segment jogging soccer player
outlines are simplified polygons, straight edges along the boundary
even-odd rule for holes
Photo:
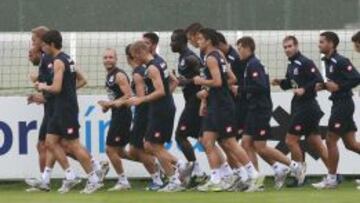
[[[283,41],[283,47],[286,55],[289,61],[286,74],[285,79],[273,79],[272,83],[274,86],[279,85],[284,90],[292,89],[294,94],[291,104],[291,115],[290,124],[286,138],[286,142],[291,154],[292,159],[300,165],[305,162],[304,153],[300,146],[300,142],[301,136],[305,135],[307,143],[318,153],[327,168],[327,149],[322,142],[321,136],[319,133],[319,124],[320,120],[324,114],[321,110],[316,98],[317,94],[315,88],[316,84],[323,82],[322,76],[313,61],[302,54],[299,50],[297,37],[289,35],[285,37]],[[298,184],[302,184],[301,180]]]
[[[322,85],[317,85],[317,90],[325,89],[332,94],[329,98],[332,102],[331,113],[328,124],[328,132],[326,140],[328,151],[328,174],[321,182],[313,184],[314,187],[318,189],[334,188],[338,186],[337,177],[337,170],[339,159],[339,153],[337,143],[340,138],[347,149],[359,154],[360,154],[360,142],[356,141],[356,135],[357,128],[354,119],[355,106],[352,97],[352,89],[360,84],[360,75],[349,59],[341,55],[337,51],[337,47],[340,41],[338,36],[335,32],[327,31],[320,34],[319,47],[320,53],[325,55],[322,59],[325,64],[327,81]]]
[[[224,57],[217,48],[218,42],[217,34],[215,30],[208,28],[204,28],[199,31],[198,39],[198,43],[201,50],[206,56],[204,61],[206,66],[204,70],[204,77],[198,76],[194,77],[194,84],[203,86],[208,90],[208,96],[202,102],[200,112],[204,116],[202,126],[203,130],[202,141],[208,159],[209,165],[212,170],[210,180],[197,188],[201,191],[221,191],[230,189],[236,181],[225,181],[220,169],[222,165],[226,162],[223,157],[220,151],[215,148],[217,141],[226,153],[235,156],[237,163],[236,174],[239,174],[239,178],[243,183],[251,179],[252,181],[250,190],[253,190],[258,177],[258,174],[252,163],[250,162],[246,153],[237,142],[235,138],[235,126],[234,103],[232,98],[227,80],[227,65]]]
[[[241,142],[248,142],[247,145],[252,145],[256,152],[274,169],[275,175],[275,186],[278,190],[283,186],[286,177],[289,171],[289,167],[296,176],[299,181],[303,181],[305,171],[303,169],[302,165],[290,160],[280,151],[267,145],[267,141],[270,137],[270,121],[272,113],[272,102],[271,97],[269,76],[261,62],[255,55],[255,43],[252,37],[245,36],[239,39],[237,42],[238,49],[241,59],[246,60],[247,65],[244,73],[245,79],[244,88],[242,96],[246,97],[248,104],[247,115],[245,123],[245,131]]]
[[[129,103],[133,105],[137,106],[143,103],[149,103],[148,123],[145,138],[144,147],[147,152],[158,159],[166,175],[170,178],[169,182],[166,186],[159,190],[161,192],[172,192],[181,191],[184,189],[181,185],[180,174],[182,162],[180,161],[166,150],[164,146],[165,143],[171,141],[174,120],[176,108],[169,87],[169,73],[167,73],[167,67],[164,67],[163,64],[155,59],[148,46],[144,41],[137,41],[131,45],[130,50],[131,55],[141,64],[146,64],[145,83],[149,94],[142,96],[138,96],[130,98]],[[173,168],[175,164],[177,168]]]
[[[46,138],[46,142],[47,148],[52,154],[65,172],[65,179],[63,182],[63,192],[67,192],[74,186],[80,182],[72,168],[70,166],[64,150],[60,144],[63,139],[66,143],[68,148],[81,164],[88,176],[88,181],[82,193],[89,194],[96,191],[103,186],[99,176],[94,169],[91,163],[91,158],[89,154],[80,143],[79,138],[79,127],[78,114],[79,110],[78,105],[76,89],[76,73],[73,60],[68,55],[61,51],[62,45],[62,37],[59,31],[55,30],[49,30],[43,37],[44,47],[44,51],[48,54],[53,57],[53,62],[54,74],[53,81],[51,85],[45,83],[37,82],[36,86],[39,91],[47,92],[54,95],[54,111],[49,119]]]
[[[126,100],[131,97],[131,92],[130,81],[125,71],[117,67],[117,54],[115,49],[107,48],[103,55],[103,64],[107,73],[105,84],[109,101],[102,100],[97,103],[102,107],[103,112],[106,112],[111,109],[111,117],[110,124],[106,141],[106,153],[112,164],[118,176],[118,180],[114,187],[109,189],[109,191],[115,191],[126,190],[131,188],[130,184],[126,176],[125,176],[121,158],[128,156],[125,148],[129,141],[130,131],[130,127],[132,119],[132,114],[130,108],[126,105]]]
[[[195,186],[204,181],[207,177],[204,171],[200,167],[199,163],[197,162],[194,150],[192,145],[188,139],[188,136],[198,140],[201,133],[201,117],[199,116],[200,100],[196,95],[199,90],[200,92],[200,86],[194,84],[193,79],[196,76],[200,75],[201,62],[198,56],[188,48],[186,34],[183,29],[178,29],[172,32],[170,45],[173,52],[179,53],[178,64],[178,72],[180,76],[177,78],[180,87],[182,88],[183,96],[185,100],[185,106],[180,117],[176,130],[176,141],[188,161],[192,163],[193,167],[191,185]]]

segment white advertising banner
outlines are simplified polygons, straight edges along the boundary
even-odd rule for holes
[[[42,120],[43,112],[43,107],[40,105],[27,105],[26,97],[0,97],[0,166],[0,179],[19,179],[39,176],[38,156],[36,146],[38,139],[38,131]],[[108,127],[108,123],[110,116],[110,112],[106,114],[102,113],[101,109],[97,104],[97,100],[106,99],[105,95],[98,96],[79,96],[81,132],[81,140],[94,157],[101,160],[106,160],[105,147],[105,141]],[[291,93],[272,93],[275,117],[271,121],[272,127],[277,128],[276,132],[282,132],[281,135],[275,135],[276,139],[268,143],[272,146],[276,146],[283,150],[285,142],[281,142],[285,134],[285,128],[280,128],[283,122],[288,122],[287,116],[290,109]],[[360,174],[360,155],[347,151],[342,143],[339,141],[340,152],[339,173],[346,174]],[[306,159],[308,170],[308,174],[323,174],[327,171],[319,158],[315,155],[311,153],[306,153]],[[124,161],[125,172],[130,177],[147,177],[148,175],[144,168],[141,164],[128,161]],[[328,118],[330,113],[331,103],[328,99],[328,94],[323,93],[319,95],[318,100],[325,115],[321,121],[321,126],[326,126]],[[202,167],[208,170],[208,166],[206,157],[200,145],[196,140],[192,140],[193,145],[198,159]],[[174,94],[177,110],[175,123],[177,121],[184,106],[184,101],[181,94]],[[356,107],[356,111],[354,116],[358,127],[360,127],[360,98],[358,93],[354,97]],[[185,159],[177,146],[174,141],[165,145],[178,158]],[[260,163],[261,172],[266,175],[273,175],[272,170],[265,162],[260,159]],[[53,176],[59,178],[63,177],[64,174],[58,165],[56,165]],[[83,177],[84,173],[79,164],[72,160],[71,163],[79,174]],[[109,173],[108,177],[117,177],[113,169]],[[360,140],[359,132],[356,137]]]

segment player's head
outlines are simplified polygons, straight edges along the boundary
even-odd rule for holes
[[[240,57],[242,60],[246,59],[252,55],[254,54],[256,46],[255,47],[255,42],[253,38],[249,36],[245,36],[237,40],[237,47]]]
[[[115,49],[113,48],[106,48],[103,55],[103,63],[104,67],[108,70],[110,70],[116,67],[117,61],[117,53]]]
[[[32,46],[29,51],[28,54],[28,58],[31,63],[35,66],[39,65],[40,63],[41,57],[41,53],[37,47],[33,46]]]
[[[144,33],[143,35],[143,39],[145,43],[149,46],[151,53],[154,54],[156,53],[157,46],[159,42],[159,37],[156,33],[152,32],[147,32],[149,33]]]
[[[198,40],[198,44],[201,51],[205,51],[209,48],[213,47],[217,47],[219,43],[219,40],[217,35],[217,31],[211,28],[204,28],[199,31]]]
[[[299,51],[298,48],[298,41],[296,37],[292,35],[287,35],[283,40],[283,45],[284,51],[287,57],[291,57],[295,55]]]
[[[133,55],[134,60],[135,60],[141,64],[145,64],[150,60],[148,59],[152,58],[152,54],[148,46],[145,41],[140,40],[142,41],[137,41],[131,44],[130,49],[130,53],[132,57]]]
[[[320,52],[324,54],[328,54],[331,53],[336,50],[337,47],[340,41],[338,36],[335,32],[327,31],[320,34],[319,47]]]
[[[127,61],[128,64],[133,68],[137,67],[138,65],[138,64],[134,57],[131,55],[130,48],[132,44],[128,44],[125,48],[125,53]]]
[[[360,31],[359,31],[351,37],[353,38],[351,39],[354,45],[356,51],[360,53]]]
[[[62,47],[62,37],[60,32],[56,30],[50,30],[44,35],[42,39],[44,43],[43,50],[45,52],[50,55],[54,56]]]
[[[196,22],[189,25],[185,30],[185,31],[187,38],[191,45],[195,47],[195,48],[199,48],[198,41],[198,37],[199,31],[204,27],[201,24]]]
[[[49,31],[49,28],[48,28],[44,26],[39,26],[37,27],[36,27],[31,30],[32,36],[31,38],[32,42],[32,46],[36,49],[37,49],[41,50],[43,43],[42,39],[45,34]]]
[[[173,52],[179,52],[184,49],[187,45],[187,39],[185,31],[182,29],[176,29],[178,30],[174,30],[171,36],[171,41],[170,45]]]
[[[218,40],[219,42],[218,47],[225,55],[228,52],[229,46],[224,35],[220,32],[215,33],[217,34]]]

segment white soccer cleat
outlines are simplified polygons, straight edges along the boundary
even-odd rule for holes
[[[110,169],[109,162],[107,161],[100,161],[101,169],[96,171],[95,172],[99,178],[101,180],[99,181],[104,181],[104,180]]]
[[[209,180],[204,184],[197,187],[197,190],[201,192],[220,192],[225,190],[223,181],[218,182],[220,183],[214,183],[211,179]]]
[[[360,179],[357,179],[355,180],[356,184],[360,185]]]
[[[338,185],[336,179],[335,181],[329,180],[329,179],[325,177],[324,179],[323,177],[323,180],[317,183],[313,183],[312,186],[317,189],[335,189],[337,186]]]
[[[265,177],[266,176],[260,175],[256,178],[249,179],[248,184],[248,188],[244,191],[247,192],[260,192],[264,191],[264,181]]]
[[[224,190],[229,191],[234,191],[236,189],[237,185],[240,180],[240,177],[239,177],[235,175],[228,175],[230,176],[225,176],[223,179],[223,186]]]
[[[105,185],[101,182],[92,183],[89,181],[88,181],[85,187],[81,192],[80,190],[80,194],[91,194],[95,192],[104,186]]]
[[[282,188],[285,183],[287,177],[290,171],[290,169],[288,168],[284,168],[284,171],[283,171],[279,173],[275,173],[274,180],[275,184],[275,188],[278,190]]]
[[[81,179],[80,178],[76,178],[72,180],[68,180],[64,179],[62,182],[62,186],[58,189],[58,191],[60,194],[64,194],[67,193],[77,185],[81,183]]]
[[[185,188],[180,185],[182,184],[178,184],[173,182],[169,182],[166,186],[158,190],[158,192],[180,192],[185,190]]]
[[[299,164],[297,168],[295,168],[294,172],[293,170],[293,175],[294,173],[295,177],[298,181],[298,186],[299,186],[303,185],[305,180],[306,174],[306,164],[304,163],[300,163],[302,164]]]
[[[129,183],[125,183],[117,182],[112,188],[108,189],[109,192],[118,191],[122,191],[129,190],[131,189],[131,185]]]
[[[49,183],[45,183],[42,179],[29,178],[31,179],[26,179],[25,181],[27,185],[28,185],[33,189],[29,189],[25,190],[29,192],[30,191],[34,192],[35,188],[39,190],[37,191],[46,191],[46,192],[50,191],[50,188]]]

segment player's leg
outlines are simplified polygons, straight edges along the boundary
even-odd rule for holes
[[[328,168],[328,150],[323,141],[321,137],[321,135],[317,134],[309,134],[311,135],[307,136],[306,140],[310,147],[319,155],[323,162],[326,167]]]
[[[253,141],[251,137],[252,136],[247,135],[243,135],[242,138],[241,145],[246,152],[249,158],[253,164],[256,169],[259,170],[258,164],[258,160],[257,155],[255,150]]]

